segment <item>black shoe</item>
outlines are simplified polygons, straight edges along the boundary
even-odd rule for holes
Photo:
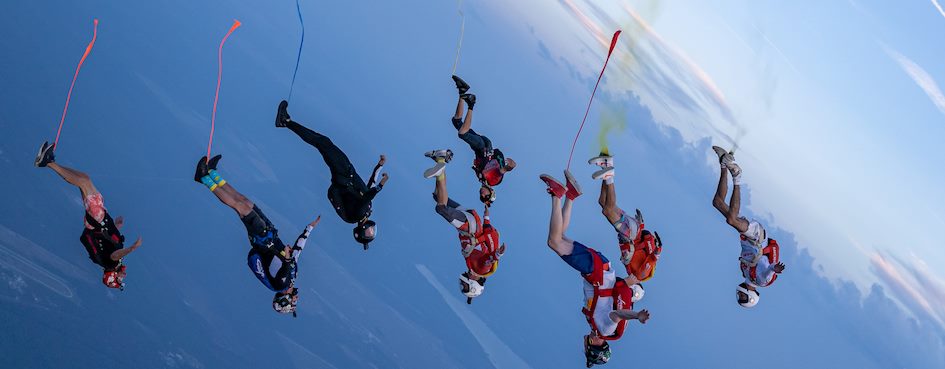
[[[275,120],[275,127],[286,127],[286,123],[290,121],[290,117],[287,111],[288,102],[284,100],[280,102],[277,110],[277,114]]]
[[[217,165],[218,163],[222,158],[222,154],[218,154],[210,159],[207,164],[207,168],[208,170],[213,169],[213,170],[217,169]]]
[[[453,74],[452,78],[460,95],[462,95],[466,93],[470,88],[470,87],[464,80],[459,77]]]
[[[204,156],[200,158],[197,164],[196,169],[194,180],[199,183],[202,183],[201,178],[208,175],[208,171],[207,158]]]
[[[466,93],[468,94],[463,94],[459,96],[466,102],[468,110],[472,110],[476,102],[476,95]]]
[[[55,144],[49,144],[47,140],[41,147],[34,162],[36,167],[46,167],[50,163],[55,162],[55,157],[54,152]]]

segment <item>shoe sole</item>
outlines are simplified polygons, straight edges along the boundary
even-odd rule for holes
[[[551,176],[546,174],[542,174],[539,178],[544,182],[549,189],[553,190],[552,186],[553,187],[558,187],[562,189],[561,195],[555,195],[556,197],[560,197],[564,196],[567,192],[567,187]],[[556,191],[551,191],[554,192]]]
[[[613,175],[614,171],[614,167],[607,167],[609,168],[604,168],[593,173],[592,175],[592,179],[597,180],[601,179],[607,176],[608,174]]]
[[[39,167],[41,167],[40,164],[42,161],[43,156],[44,152],[47,147],[48,143],[44,141],[44,144],[42,144],[40,149],[35,159],[34,160],[34,166]]]
[[[452,160],[453,154],[451,150],[448,149],[444,151],[446,151],[446,155],[444,156],[440,156],[436,155],[436,152],[441,150],[430,151],[425,153],[424,156],[429,158],[435,160],[438,158],[442,158],[445,159],[445,162],[448,163]]]
[[[565,170],[566,188],[568,195],[572,194],[572,188],[575,193],[572,199],[577,197],[583,194],[583,192],[576,178],[567,170]]]
[[[424,171],[423,176],[428,179],[437,176],[442,173],[445,169],[446,165],[445,163],[437,163],[434,166]]]

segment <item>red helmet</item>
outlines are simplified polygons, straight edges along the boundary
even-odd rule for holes
[[[126,276],[126,266],[120,264],[117,268],[110,270],[105,270],[103,276],[103,283],[109,288],[115,288],[123,290],[125,285],[123,280]]]

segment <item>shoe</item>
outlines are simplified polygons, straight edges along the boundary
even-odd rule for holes
[[[470,87],[464,80],[459,77],[453,74],[452,78],[455,84],[459,94],[460,95],[466,94],[466,93],[470,88]]]
[[[601,155],[588,160],[588,164],[595,165],[602,167],[613,167],[613,157],[602,152]]]
[[[712,146],[713,151],[719,156],[719,161],[723,168],[727,167],[730,164],[734,162],[734,155],[732,152],[728,152],[724,149],[718,146]]]
[[[453,152],[449,149],[442,150],[437,150],[426,152],[424,155],[429,158],[433,159],[435,162],[439,158],[443,158],[447,164],[452,160]]]
[[[216,170],[217,168],[218,163],[222,158],[222,154],[218,154],[210,159],[207,164],[207,169],[210,170]]]
[[[541,174],[540,178],[547,186],[547,192],[551,195],[557,198],[563,197],[568,191],[566,187],[558,181],[549,175],[545,174]]]
[[[424,171],[423,176],[428,179],[431,178],[436,177],[440,175],[444,172],[446,167],[446,163],[441,162],[437,162],[434,166]]]
[[[286,127],[286,122],[290,121],[290,117],[287,111],[288,102],[284,100],[280,102],[277,110],[277,114],[275,120],[275,126],[280,128],[282,127]]]
[[[726,166],[733,178],[739,177],[742,173],[742,171],[739,165],[733,160],[728,164]]]
[[[55,156],[54,154],[55,144],[50,144],[48,142],[44,142],[40,149],[34,162],[36,167],[46,167],[50,163],[55,162]]]
[[[208,171],[207,158],[203,155],[197,163],[196,170],[194,180],[199,183],[204,184],[201,180],[204,176],[209,176]]]
[[[476,102],[476,95],[467,93],[459,96],[466,102],[468,110],[472,110]]]
[[[578,182],[574,177],[569,170],[565,170],[564,173],[566,181],[566,196],[569,200],[573,200],[582,195],[582,191],[580,186]]]
[[[592,178],[595,180],[605,179],[611,178],[614,176],[615,170],[613,167],[603,167],[603,168],[597,171],[592,174]]]

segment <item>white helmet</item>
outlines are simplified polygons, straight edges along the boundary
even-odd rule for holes
[[[750,308],[754,307],[758,303],[760,299],[760,295],[757,291],[751,290],[747,288],[747,284],[743,283],[736,286],[736,293],[739,305],[746,308]]]
[[[463,273],[459,279],[460,286],[462,291],[464,295],[470,298],[474,298],[479,296],[483,293],[484,289],[484,285],[478,281],[470,278],[467,273]]]
[[[640,300],[644,297],[645,291],[640,283],[638,283],[631,286],[629,287],[632,291],[632,296],[631,300],[634,304]]]

